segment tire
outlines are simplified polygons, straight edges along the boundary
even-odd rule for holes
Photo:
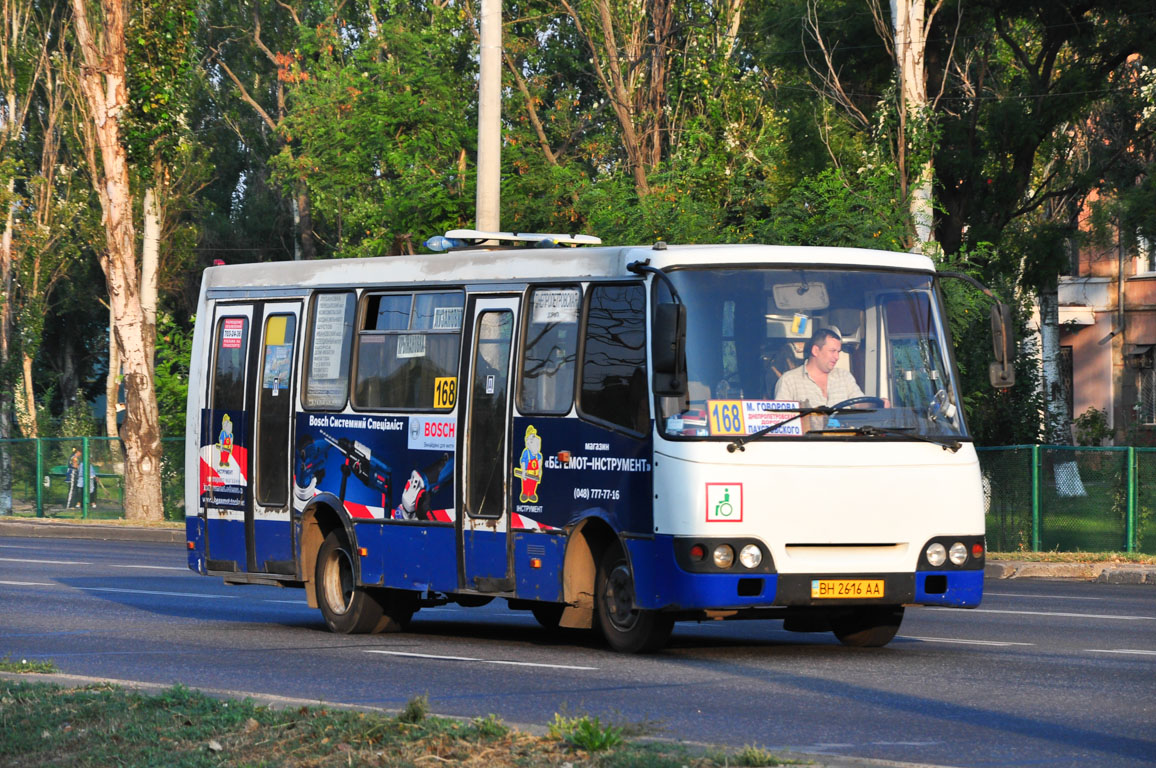
[[[375,631],[384,618],[382,603],[372,591],[356,588],[354,563],[350,548],[343,531],[335,530],[328,534],[318,552],[315,569],[315,586],[319,607],[331,632],[343,634],[363,634]]]
[[[530,607],[530,611],[538,623],[545,629],[549,631],[557,631],[559,628],[559,623],[566,606],[564,603],[555,603],[539,602]]]
[[[655,611],[634,608],[635,594],[632,574],[625,555],[621,548],[615,546],[607,550],[601,558],[597,573],[595,589],[595,612],[596,620],[604,638],[613,650],[624,653],[646,653],[658,650],[667,642],[673,627],[673,618]]]
[[[854,647],[884,647],[896,636],[904,614],[904,608],[900,606],[879,606],[855,609],[833,616],[831,620],[832,630],[838,640],[844,645]]]

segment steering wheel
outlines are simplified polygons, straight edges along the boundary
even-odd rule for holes
[[[955,408],[950,402],[948,392],[944,389],[940,389],[934,395],[931,402],[928,406],[927,413],[927,417],[931,422],[936,422],[941,414],[950,420],[954,416]]]
[[[877,397],[865,396],[861,396],[848,399],[831,406],[833,410],[838,410],[855,405],[862,404],[868,404],[876,408],[884,408],[885,404],[883,399]]]

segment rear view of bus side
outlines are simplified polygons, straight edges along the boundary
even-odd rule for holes
[[[548,627],[596,628],[617,651],[651,651],[664,645],[676,620],[779,618],[788,630],[832,632],[847,645],[883,645],[896,634],[906,604],[974,607],[981,599],[984,555],[982,490],[975,451],[966,431],[936,272],[923,256],[858,250],[762,246],[658,246],[650,247],[473,248],[422,256],[213,267],[204,271],[189,381],[186,501],[190,569],[233,583],[300,587],[334,632],[400,631],[420,608],[450,602],[473,607],[501,597]],[[837,374],[859,387],[854,401],[823,405],[784,397],[780,379],[804,363],[819,328],[838,343]]]

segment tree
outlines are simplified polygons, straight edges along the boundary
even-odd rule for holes
[[[105,250],[100,255],[100,263],[106,278],[116,343],[121,357],[126,395],[126,418],[122,434],[126,454],[125,477],[125,508],[127,519],[163,520],[160,467],[162,453],[152,357],[155,346],[155,322],[150,322],[142,302],[140,265],[137,258],[131,180],[123,122],[129,107],[126,74],[126,52],[127,3],[123,0],[103,0],[97,5],[81,0],[72,0],[74,31],[81,61],[77,81],[87,119],[84,128],[86,155],[93,185],[101,206],[105,228]]]

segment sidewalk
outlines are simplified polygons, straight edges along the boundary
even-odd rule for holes
[[[186,540],[184,526],[150,527],[113,523],[81,523],[51,519],[0,517],[0,537],[61,538],[136,541],[181,544]],[[985,578],[991,580],[1030,578],[1079,580],[1116,584],[1144,584],[1156,586],[1156,564],[1113,563],[1109,562],[1057,563],[998,560],[988,562],[985,571]]]
[[[70,520],[59,520],[47,518],[27,518],[4,516],[0,518],[0,537],[58,538],[132,541],[182,544],[187,540],[184,525],[170,524],[153,527],[127,524],[122,522],[82,523]]]

